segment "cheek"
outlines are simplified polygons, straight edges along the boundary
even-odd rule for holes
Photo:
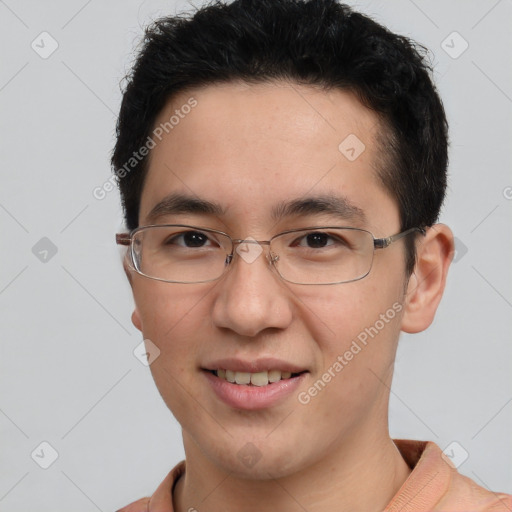
[[[189,360],[195,352],[194,345],[198,343],[197,332],[203,332],[208,323],[209,314],[205,310],[209,289],[195,285],[193,289],[188,285],[173,284],[146,280],[147,281],[134,283],[134,297],[138,313],[141,320],[143,336],[157,345],[165,359],[167,365],[182,366],[188,356]]]
[[[343,289],[332,287],[325,293],[303,297],[304,307],[301,314],[308,330],[317,344],[319,356],[315,370],[316,379],[324,377],[328,382],[324,389],[321,383],[317,387],[322,389],[322,393],[329,388],[323,399],[329,401],[329,397],[355,407],[360,403],[363,395],[374,393],[382,384],[379,379],[387,383],[394,358],[400,329],[400,322],[403,308],[399,291],[399,286],[379,287],[361,281],[343,285]]]
[[[149,367],[160,394],[167,406],[179,421],[185,424],[189,416],[195,417],[201,412],[198,400],[190,400],[191,396],[195,396],[197,373],[197,354],[201,339],[198,333],[204,334],[210,323],[206,308],[208,290],[197,286],[193,289],[184,285],[147,281],[134,283],[134,296],[136,305],[142,324],[142,332],[145,339],[150,339],[160,350],[159,356]]]
[[[341,350],[367,328],[374,325],[379,319],[381,314],[385,314],[397,302],[401,300],[397,285],[386,290],[371,283],[362,281],[337,286],[327,287],[320,293],[314,290],[301,292],[301,300],[302,304],[300,314],[317,343],[324,352],[337,352]],[[394,309],[390,315],[392,321],[397,315]]]

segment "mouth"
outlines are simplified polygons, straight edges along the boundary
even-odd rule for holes
[[[253,386],[262,387],[285,380],[287,380],[299,376],[307,371],[293,372],[275,369],[256,372],[247,372],[230,370],[230,369],[219,368],[215,370],[205,370],[207,371],[220,379],[230,383],[242,386]]]
[[[305,380],[309,371],[304,368],[276,358],[263,358],[251,361],[229,358],[212,362],[206,367],[201,368],[203,374],[206,378],[206,382],[215,397],[231,408],[247,410],[257,410],[268,409],[291,399]]]

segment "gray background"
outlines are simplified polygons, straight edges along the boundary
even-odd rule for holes
[[[0,510],[13,512],[31,510],[110,511],[153,491],[173,465],[183,457],[179,426],[164,405],[146,368],[132,354],[142,337],[130,323],[132,300],[113,238],[122,221],[117,190],[100,201],[91,192],[110,177],[109,158],[120,100],[119,81],[128,69],[143,26],[156,17],[191,7],[185,1],[129,0],[62,0],[56,1],[0,0],[0,116],[2,149],[0,202],[1,248],[0,299],[1,323],[0,394]],[[512,183],[510,150],[512,98],[511,33],[512,1],[449,1],[397,0],[352,3],[386,25],[425,44],[434,53],[435,75],[451,124],[451,158],[448,198],[441,220],[452,227],[457,237],[458,253],[435,324],[425,333],[402,337],[391,396],[390,427],[392,436],[433,440],[443,448],[455,441],[455,457],[469,456],[458,470],[490,489],[512,492],[512,325],[511,235]],[[33,41],[48,52],[52,43],[42,32],[47,31],[60,47],[45,60],[30,46]],[[51,449],[38,446],[45,440],[58,452],[58,459],[46,470],[37,465],[51,462]]]

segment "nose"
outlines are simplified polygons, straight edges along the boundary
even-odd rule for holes
[[[227,328],[243,336],[253,337],[264,330],[271,328],[284,329],[289,326],[292,320],[293,312],[292,303],[293,295],[289,287],[285,285],[271,266],[272,256],[269,252],[269,246],[255,243],[241,243],[235,250],[229,271],[224,275],[216,288],[218,290],[213,307],[212,317],[215,325],[221,328]]]

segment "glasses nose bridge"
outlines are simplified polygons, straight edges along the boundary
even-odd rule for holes
[[[232,242],[235,246],[236,244],[249,243],[262,245],[270,245],[271,240],[261,241],[263,240],[256,240],[251,237],[252,238],[244,239],[231,239]]]

